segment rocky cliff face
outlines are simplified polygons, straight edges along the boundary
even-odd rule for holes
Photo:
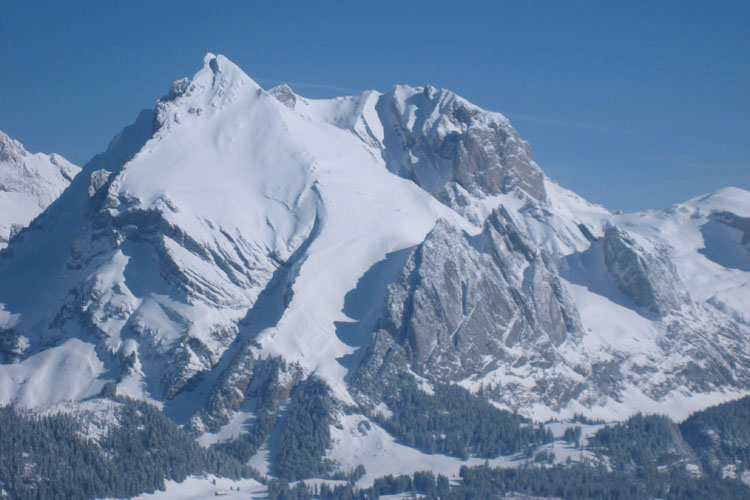
[[[505,210],[501,209],[491,215],[483,232],[472,238],[441,221],[412,253],[398,281],[389,287],[380,327],[407,348],[414,371],[431,378],[459,380],[472,375],[485,373],[501,364],[518,362],[514,351],[525,350],[528,362],[554,362],[553,346],[560,344],[570,336],[580,335],[580,324],[576,310],[560,282],[553,262],[547,259],[520,234]]]
[[[365,405],[378,402],[380,387],[392,386],[400,375],[411,373],[423,381],[438,383],[448,380],[484,390],[483,394],[514,409],[540,404],[558,410],[575,402],[590,407],[623,403],[633,387],[657,401],[676,390],[706,393],[725,387],[747,387],[749,352],[741,341],[748,336],[746,327],[714,307],[693,301],[672,262],[668,246],[653,246],[648,251],[622,229],[610,225],[598,239],[586,230],[591,245],[585,252],[561,258],[562,276],[557,261],[535,243],[532,237],[503,206],[488,217],[483,232],[472,237],[440,221],[422,244],[414,248],[397,281],[389,285],[377,330],[357,371],[349,379]],[[601,311],[590,310],[585,293],[569,294],[569,287],[578,284],[608,299],[596,301]],[[603,340],[592,331],[593,325],[631,338]],[[605,317],[609,310],[626,310],[629,315]],[[581,277],[572,267],[583,266],[588,277]],[[633,321],[633,327],[621,322]]]
[[[690,300],[665,248],[658,248],[649,254],[623,231],[615,227],[610,227],[605,232],[602,244],[605,264],[610,275],[621,291],[631,298],[639,306],[660,317],[664,316],[669,312],[679,309],[683,305],[690,305]]]
[[[522,140],[505,117],[496,113],[487,113],[451,92],[429,86],[415,88],[397,87],[380,98],[376,107],[384,127],[383,143],[385,147],[383,155],[389,170],[413,181],[443,201],[460,206],[464,192],[479,198],[508,192],[517,187],[541,202],[545,197],[543,173],[534,162],[528,143]]]
[[[306,100],[284,86],[267,93],[227,59],[209,54],[194,78],[179,80],[164,98],[112,141],[107,151],[93,159],[31,229],[14,239],[0,260],[0,351],[0,400],[31,407],[56,401],[52,382],[76,388],[64,396],[76,400],[97,393],[105,382],[115,382],[118,393],[159,400],[169,416],[199,433],[219,433],[239,415],[249,418],[259,409],[278,416],[299,382],[313,374],[328,384],[338,402],[354,412],[370,412],[406,377],[424,384],[456,383],[508,407],[538,418],[582,412],[617,419],[638,409],[687,411],[750,389],[750,328],[746,308],[750,295],[750,269],[745,267],[750,194],[734,189],[656,213],[614,215],[551,183],[533,161],[529,148],[502,115],[485,111],[446,90],[406,87],[325,101]]]

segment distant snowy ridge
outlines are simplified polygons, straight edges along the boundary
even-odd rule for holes
[[[32,154],[26,151],[20,143],[0,131],[0,249],[6,247],[10,239],[23,228],[28,226],[30,222],[58,197],[81,169],[56,154]]]
[[[548,179],[533,159],[530,149],[502,114],[485,111],[446,89],[403,87],[328,100],[304,99],[285,86],[265,91],[225,57],[208,54],[193,78],[179,80],[153,110],[145,111],[92,160],[28,231],[13,239],[0,260],[0,403],[34,407],[96,395],[107,380],[116,383],[118,393],[159,403],[167,415],[209,442],[237,436],[261,409],[281,415],[299,383],[314,374],[328,384],[337,403],[349,407],[375,433],[383,431],[370,418],[390,411],[383,402],[405,377],[416,380],[424,390],[441,383],[456,383],[502,406],[539,419],[578,413],[618,420],[642,409],[680,416],[750,391],[750,193],[733,187],[662,211],[618,215],[586,201]]]

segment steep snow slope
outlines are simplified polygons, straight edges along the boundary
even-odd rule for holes
[[[291,96],[289,88],[284,89],[285,103],[301,115],[343,127],[379,149],[389,169],[416,182],[475,225],[485,224],[492,209],[502,205],[505,232],[511,239],[506,256],[481,270],[468,270],[462,262],[464,252],[473,253],[478,241],[452,237],[421,246],[406,262],[406,272],[397,288],[388,287],[394,304],[386,303],[378,320],[368,326],[372,329],[385,328],[389,335],[376,335],[354,379],[366,402],[380,395],[369,387],[389,387],[403,362],[434,381],[453,379],[476,391],[481,388],[502,404],[541,418],[581,411],[605,418],[621,418],[637,408],[653,408],[680,417],[707,404],[743,393],[748,388],[748,323],[742,316],[746,303],[743,286],[747,279],[747,225],[740,215],[748,208],[746,191],[729,189],[706,198],[702,214],[676,219],[672,231],[654,221],[665,219],[675,210],[618,217],[543,178],[539,187],[536,167],[526,147],[501,115],[485,112],[446,91],[424,88],[397,87],[388,94],[370,93],[320,102]],[[559,324],[555,306],[545,312],[538,306],[557,295],[555,281],[534,273],[534,253],[538,261],[555,262],[575,307],[563,307],[563,315],[572,319],[580,315],[581,331],[571,330],[565,341],[550,348],[545,338],[552,330],[532,325]],[[500,283],[515,271],[518,291],[517,311],[524,311],[524,302],[536,304],[537,312],[520,316],[533,326],[518,339],[512,332],[520,324],[512,311],[503,319],[508,298],[481,283]],[[492,171],[493,164],[506,167],[508,183],[496,190],[486,173],[470,175],[476,163]],[[687,263],[722,268],[684,274]],[[710,294],[693,292],[707,279],[718,285]],[[505,345],[499,349],[485,342],[488,328]],[[457,277],[450,277],[449,264],[461,267]],[[492,323],[476,318],[494,310]],[[477,303],[473,286],[484,288]],[[536,287],[529,285],[531,276],[541,277]],[[488,278],[499,269],[505,277]],[[492,128],[504,142],[487,133]],[[485,138],[472,143],[465,136]],[[432,353],[426,366],[424,352]]]
[[[195,373],[211,369],[245,339],[238,335],[238,323],[269,283],[284,290],[275,306],[279,317],[259,321],[270,327],[255,339],[265,353],[276,354],[326,378],[341,398],[348,396],[343,383],[344,367],[335,360],[354,350],[336,337],[334,322],[347,319],[341,312],[344,296],[368,268],[387,254],[418,243],[441,216],[467,228],[472,227],[412,183],[390,174],[367,146],[339,128],[298,117],[265,92],[224,57],[209,55],[194,79],[177,82],[168,97],[159,103],[151,121],[146,117],[130,129],[134,146],[124,155],[116,140],[108,152],[86,166],[87,186],[81,181],[64,201],[67,218],[50,212],[46,227],[11,249],[49,247],[57,231],[75,235],[58,241],[58,259],[47,259],[49,267],[43,276],[11,256],[2,268],[5,284],[57,276],[60,287],[41,297],[32,294],[12,295],[11,287],[4,287],[2,299],[9,311],[24,311],[16,323],[5,325],[23,333],[30,345],[25,355],[33,354],[72,335],[97,344],[99,354],[131,394],[169,400]],[[154,128],[151,138],[139,131],[148,127]],[[117,164],[135,154],[124,166]]]
[[[400,374],[426,383],[454,382],[487,395],[499,404],[538,417],[584,412],[619,419],[645,406],[677,416],[750,389],[747,303],[750,194],[733,188],[660,212],[616,216],[546,179],[525,143],[502,114],[487,112],[446,90],[405,87],[329,100],[308,100],[281,86],[266,92],[226,58],[208,54],[195,77],[178,81],[152,111],[146,111],[91,162],[32,228],[13,240],[0,261],[0,326],[3,330],[0,401],[32,406],[94,394],[105,380],[115,380],[120,393],[158,401],[170,417],[210,436],[234,435],[229,427],[253,413],[261,387],[271,387],[277,411],[303,377],[315,373],[330,385],[337,400],[370,413]],[[56,393],[57,369],[41,367],[64,367],[70,390]]]
[[[60,195],[80,169],[57,154],[46,155],[41,153],[33,154],[26,151],[21,144],[0,131],[0,250],[7,246],[9,239],[26,226]]]
[[[622,215],[616,219],[618,224],[646,237],[650,241],[670,247],[670,254],[680,276],[695,300],[706,301],[727,312],[743,323],[750,323],[750,230],[750,192],[737,188],[726,188],[715,193],[698,197],[660,212]]]

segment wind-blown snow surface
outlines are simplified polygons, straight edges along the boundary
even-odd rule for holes
[[[232,430],[251,408],[233,372],[246,361],[280,356],[290,367],[281,378],[293,384],[297,373],[318,375],[330,385],[338,402],[358,405],[363,399],[347,384],[365,355],[403,276],[441,276],[444,271],[419,261],[420,247],[435,227],[451,228],[433,253],[449,263],[457,251],[479,279],[497,274],[497,300],[527,300],[535,310],[513,313],[507,331],[486,334],[506,358],[470,351],[483,370],[461,379],[444,379],[493,394],[497,403],[540,418],[577,412],[618,419],[645,408],[678,416],[745,392],[750,386],[748,335],[750,319],[750,192],[732,188],[658,212],[616,216],[548,180],[531,157],[530,149],[501,114],[486,112],[446,90],[400,86],[385,94],[374,92],[330,100],[308,100],[283,87],[266,92],[225,57],[208,54],[196,76],[176,82],[167,96],[114,139],[106,152],[93,159],[31,229],[14,238],[0,260],[0,327],[8,340],[1,345],[0,402],[32,407],[93,395],[107,379],[116,381],[119,393],[158,401],[179,424],[217,410]],[[459,275],[455,286],[468,305],[475,286]],[[464,334],[477,307],[459,312],[459,327],[450,335]],[[567,320],[564,333],[553,338],[545,327],[561,315]],[[536,337],[514,340],[513,331],[532,331]],[[214,425],[209,435],[235,435]],[[439,375],[419,372],[434,383]],[[234,400],[222,403],[224,389]],[[466,352],[451,353],[464,362]],[[57,390],[63,375],[66,390]]]
[[[46,155],[41,153],[33,154],[26,151],[21,144],[0,131],[0,250],[6,247],[10,238],[26,226],[60,195],[80,169],[57,154]]]

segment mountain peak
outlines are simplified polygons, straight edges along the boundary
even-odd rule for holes
[[[215,74],[232,67],[239,69],[239,68],[226,58],[222,55],[215,55],[209,52],[204,56],[203,61],[203,68],[207,68],[211,70]]]
[[[212,115],[238,101],[253,100],[262,93],[262,88],[230,60],[222,55],[208,53],[204,56],[202,65],[192,78],[185,77],[175,81],[167,94],[158,101],[154,110],[156,127],[152,129],[151,134],[161,131],[158,135],[162,135],[171,128],[173,124],[179,124],[186,120],[190,121],[202,116],[207,112]]]
[[[297,97],[290,86],[286,84],[282,84],[272,88],[267,92],[274,97],[287,107],[293,110],[295,109]]]
[[[20,142],[10,137],[0,130],[0,162],[17,161],[22,157],[27,155],[27,153]]]
[[[262,88],[246,74],[235,64],[223,55],[216,55],[209,52],[204,56],[202,65],[192,78],[185,77],[175,81],[166,95],[160,99],[157,111],[160,116],[160,123],[174,108],[166,105],[180,100],[182,104],[187,104],[187,108],[191,114],[201,114],[207,105],[213,108],[220,108],[238,98],[241,93],[256,92]]]
[[[206,84],[209,88],[226,91],[229,87],[250,85],[254,89],[260,88],[246,73],[230,60],[221,54],[215,55],[209,52],[204,57],[201,69],[197,72],[192,81]]]
[[[26,151],[21,143],[0,131],[0,249],[4,248],[14,235],[29,224],[36,216],[60,195],[80,169],[57,154],[46,155],[42,153],[32,154]]]
[[[159,400],[175,419],[208,422],[252,406],[251,378],[265,372],[261,364],[280,358],[292,370],[325,380],[335,398],[348,405],[364,394],[377,406],[383,399],[349,383],[353,376],[397,376],[418,373],[430,384],[459,383],[507,406],[528,412],[599,411],[631,410],[626,394],[638,394],[659,410],[668,391],[708,392],[716,386],[745,391],[750,385],[750,368],[738,371],[732,384],[720,378],[733,366],[749,366],[744,315],[750,287],[742,270],[745,261],[712,253],[714,240],[745,252],[736,230],[745,221],[692,219],[688,210],[671,217],[614,216],[551,184],[533,160],[529,147],[501,114],[483,110],[446,89],[400,86],[385,94],[373,92],[327,100],[304,99],[284,85],[265,92],[227,57],[208,53],[196,75],[176,81],[168,96],[121,133],[33,227],[16,239],[0,261],[0,308],[20,318],[13,328],[24,338],[8,356],[19,357],[18,367],[0,366],[0,403],[13,400],[29,406],[58,401],[58,393],[33,394],[28,387],[79,386],[78,398],[96,393],[105,381],[114,381],[120,394]],[[695,360],[704,360],[704,343],[714,363],[698,370],[683,364],[697,344]],[[725,335],[712,347],[694,336],[694,324],[705,330],[707,339]],[[723,191],[723,206],[746,191]],[[620,224],[630,239],[605,229]],[[37,369],[50,361],[69,370]],[[387,380],[374,379],[370,386],[388,387]],[[708,233],[708,253],[699,250]]]
[[[207,52],[203,58],[203,65],[205,66],[209,66],[213,60],[217,57],[214,53],[210,52]]]
[[[743,217],[750,217],[750,191],[741,188],[729,186],[718,190],[712,193],[699,196],[688,201],[683,205],[690,205],[708,212],[723,211],[732,212]]]

